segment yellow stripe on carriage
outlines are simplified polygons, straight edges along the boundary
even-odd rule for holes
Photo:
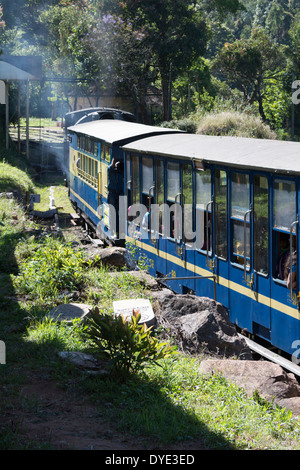
[[[220,276],[216,275],[217,283],[218,284],[228,289],[243,295],[271,308],[277,310],[298,320],[300,320],[300,313],[297,308],[286,305],[267,296],[255,292],[248,287],[244,286]],[[207,276],[213,274],[207,269],[202,268],[163,251],[153,246],[131,237],[126,236],[126,240],[137,244],[141,248],[148,252],[175,264],[200,276]],[[96,210],[92,207],[72,189],[70,187],[70,192],[76,196],[84,205],[100,219],[100,217]],[[207,280],[213,281],[212,277]]]
[[[296,307],[291,307],[262,294],[257,293],[248,287],[244,286],[220,276],[216,275],[217,283],[233,291],[243,295],[271,308],[277,310],[298,320],[300,320],[300,313]],[[200,276],[207,276],[212,274],[210,270],[199,267],[180,259],[175,256],[162,251],[139,240],[137,240],[131,237],[126,237],[126,240],[137,244],[138,246],[146,251],[169,261]],[[208,278],[208,280],[213,282],[213,278]]]

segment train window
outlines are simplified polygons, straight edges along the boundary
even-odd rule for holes
[[[88,137],[87,138],[87,151],[90,153],[92,153],[92,139]]]
[[[160,204],[158,205],[164,204],[164,162],[161,160],[156,160],[155,163],[155,176],[156,200],[156,204]]]
[[[246,223],[244,226],[244,217],[250,206],[250,190],[249,175],[240,173],[233,173],[231,179],[231,216],[232,250],[231,254],[233,263],[234,262],[245,265],[245,256],[247,266],[249,266],[250,254],[250,213],[246,217]],[[246,241],[246,247],[244,245]]]
[[[167,197],[168,201],[172,202],[176,202],[175,201],[176,196],[180,193],[180,186],[179,163],[175,162],[168,162],[167,165]]]
[[[105,146],[105,160],[108,162],[110,162],[111,156],[111,148],[107,146]]]
[[[181,238],[181,213],[179,203],[180,205],[180,174],[179,170],[180,168],[178,162],[167,162],[167,200],[170,207],[170,221],[169,230],[166,224],[166,235],[168,235],[172,238]]]
[[[207,222],[210,226],[211,220],[211,206],[209,203],[211,200],[211,173],[210,169],[205,171],[197,171],[196,174],[196,238],[197,248],[203,250],[210,250],[210,244],[211,232],[209,227],[207,227]],[[207,231],[209,235],[209,241],[206,240],[207,236]]]
[[[144,194],[149,194],[149,190],[153,185],[153,162],[152,158],[143,157],[142,160],[142,190]]]
[[[296,216],[296,190],[294,182],[281,179],[274,179],[273,188],[273,218],[274,222],[273,229],[273,238],[274,252],[276,257],[273,264],[273,276],[282,281],[287,281],[289,257],[290,253],[290,232],[291,226],[295,220]],[[296,236],[293,235],[292,240],[292,246],[296,247]],[[295,229],[293,229],[294,234],[295,234]]]
[[[131,188],[131,161],[129,156],[127,156],[126,161],[126,179],[127,177],[126,186],[129,191]]]
[[[98,156],[98,142],[96,141],[94,141],[93,152],[96,157]]]
[[[183,231],[184,241],[187,243],[193,241],[195,235],[193,231],[193,179],[192,166],[189,164],[182,164],[182,182],[183,204]]]
[[[97,187],[97,161],[93,158],[91,158],[84,154],[80,153],[78,155],[80,159],[80,162],[78,170],[78,176],[85,181],[94,187]]]
[[[155,160],[155,203],[160,206],[163,207],[164,201],[165,201],[164,196],[164,162],[161,160]],[[164,231],[163,214],[162,210],[159,210],[159,221],[158,225],[160,234],[163,234]]]
[[[215,171],[214,187],[215,193],[215,246],[216,256],[223,259],[227,260],[227,248],[228,244],[227,237],[227,189],[228,185],[227,180],[227,175],[226,171],[216,170]]]
[[[135,204],[139,204],[140,202],[140,186],[139,165],[139,157],[137,156],[132,156],[132,203]]]
[[[253,179],[253,212],[254,216],[253,233],[253,262],[255,271],[262,274],[268,274],[269,270],[269,198],[268,181],[266,177],[255,175]]]
[[[296,208],[295,189],[295,183],[293,182],[278,179],[274,181],[274,226],[279,229],[285,230],[289,230],[291,225],[295,219]]]

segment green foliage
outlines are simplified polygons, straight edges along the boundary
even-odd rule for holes
[[[75,320],[70,324],[66,322],[58,323],[51,319],[47,318],[33,322],[28,329],[25,341],[33,343],[44,347],[45,356],[49,351],[49,355],[53,354],[53,351],[61,351],[65,350],[70,351],[82,351],[86,348],[86,344],[82,340],[82,335],[85,327],[80,320]]]
[[[76,289],[82,284],[84,277],[84,257],[81,251],[75,251],[69,244],[65,244],[58,239],[46,236],[43,243],[35,244],[36,249],[30,252],[28,257],[19,260],[19,275],[14,278],[14,283],[19,292],[25,294],[32,294],[40,298],[56,295],[60,290],[65,288]]]
[[[109,360],[109,365],[113,372],[121,373],[135,372],[140,370],[144,367],[146,363],[154,363],[175,353],[175,348],[164,342],[159,342],[157,338],[152,335],[152,327],[148,328],[145,324],[139,324],[141,316],[139,312],[134,312],[129,320],[122,315],[114,316],[112,314],[104,313],[96,307],[89,315],[87,334],[89,338],[93,341],[102,355]]]
[[[259,111],[263,120],[265,121],[265,116],[263,104],[263,91],[265,86],[269,80],[275,78],[282,70],[286,63],[283,47],[273,42],[265,31],[261,30],[253,30],[249,39],[241,40],[237,40],[230,44],[226,43],[216,57],[214,63],[214,68],[217,73],[222,73],[227,77],[228,81],[243,92],[246,103],[252,103],[257,100],[259,107]]]
[[[33,183],[30,177],[26,172],[3,161],[0,165],[0,192],[20,191],[23,195],[26,191],[33,189]]]
[[[279,129],[284,127],[285,123],[289,117],[290,113],[291,104],[291,100],[290,93],[286,90],[282,81],[274,78],[269,80],[265,87],[263,101],[264,110],[267,120],[271,123],[274,128]]]

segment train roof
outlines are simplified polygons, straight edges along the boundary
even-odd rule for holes
[[[137,139],[142,139],[146,137],[153,136],[164,133],[177,133],[182,131],[172,129],[159,127],[157,126],[151,126],[142,124],[118,120],[111,120],[99,120],[75,125],[68,128],[69,131],[90,136],[91,137],[99,139],[113,145],[123,145]]]
[[[296,142],[223,136],[211,136],[196,134],[189,134],[185,133],[180,135],[163,135],[145,138],[122,146],[124,150],[145,154],[157,155],[178,158],[201,160],[204,165],[209,163],[222,164],[233,167],[242,168],[248,168],[285,173],[300,173],[300,143]]]

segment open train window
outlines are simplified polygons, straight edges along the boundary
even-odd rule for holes
[[[165,199],[165,190],[164,167],[164,161],[157,159],[155,161],[155,204],[159,207],[158,212],[158,217],[159,219],[158,224],[158,228],[159,234],[164,235],[165,226],[163,222],[163,211]]]
[[[269,195],[268,180],[266,176],[255,175],[253,179],[253,254],[253,262],[255,271],[261,274],[267,275],[269,272]]]
[[[192,164],[182,164],[182,194],[183,216],[183,239],[186,244],[194,242],[195,234],[193,230],[194,229],[193,210],[193,181]]]
[[[227,179],[227,175],[226,171],[216,169],[214,177],[215,207],[215,248],[216,256],[222,259],[227,260],[227,249],[228,245],[227,234],[227,190],[228,184]]]
[[[231,261],[238,264],[245,265],[249,268],[250,262],[250,213],[248,212],[250,207],[250,188],[249,175],[241,173],[232,173],[231,178],[231,212],[230,216],[231,226]]]
[[[289,270],[290,250],[290,241],[294,250],[296,246],[296,235],[294,223],[296,218],[296,190],[294,182],[278,178],[274,180],[273,189],[273,256],[277,257],[273,261],[273,277],[286,283]],[[290,234],[292,234],[292,240],[290,240]]]
[[[167,162],[167,202],[170,210],[169,211],[170,217],[169,221],[166,221],[166,235],[172,238],[181,239],[182,237],[181,210],[181,203],[180,180],[180,167],[178,162]],[[168,231],[167,224],[169,222],[169,229]]]
[[[148,234],[151,228],[151,215],[150,217],[151,210],[151,206],[153,203],[154,190],[153,169],[153,159],[148,157],[142,157],[142,201],[141,214],[140,214],[142,221],[142,238],[148,238]]]
[[[204,250],[204,251],[211,250],[211,213],[212,207],[210,203],[211,201],[211,170],[206,170],[204,171],[197,171],[196,174],[196,243],[197,249]]]
[[[109,163],[111,159],[111,148],[103,143],[101,143],[101,151],[100,153],[101,159],[107,161]]]
[[[139,157],[137,156],[132,156],[132,203],[135,204],[139,204],[140,202],[140,184],[139,163]]]

